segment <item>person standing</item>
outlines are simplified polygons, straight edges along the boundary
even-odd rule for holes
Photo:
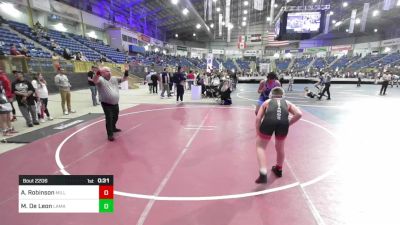
[[[190,70],[188,76],[187,74],[188,88],[186,89],[191,90],[191,86],[194,84],[195,76],[192,70]]]
[[[181,103],[183,102],[184,88],[185,83],[186,79],[185,75],[181,72],[181,68],[182,67],[178,66],[178,70],[177,71],[174,75],[174,81],[176,85],[177,91],[177,104],[179,101],[180,98]]]
[[[293,91],[294,78],[292,73],[291,75],[288,82],[288,91]]]
[[[122,131],[115,126],[118,120],[119,114],[119,84],[127,80],[129,75],[124,74],[123,78],[118,78],[111,75],[111,71],[109,67],[104,67],[97,71],[96,70],[96,75],[93,79],[93,81],[96,85],[98,90],[99,96],[100,101],[105,115],[106,129],[109,142],[110,141],[114,141],[114,133]]]
[[[92,66],[91,69],[92,70],[88,72],[88,83],[91,93],[93,106],[95,106],[99,105],[97,98],[97,88],[93,81],[94,72],[97,68],[96,66]]]
[[[34,87],[35,91],[35,95],[37,99],[37,104],[39,104],[40,105],[38,113],[39,119],[40,117],[40,122],[45,122],[44,118],[44,114],[46,114],[47,118],[50,121],[54,119],[51,117],[47,107],[48,103],[48,94],[47,83],[45,79],[43,77],[41,73],[38,74],[35,74],[32,81],[32,86]]]
[[[17,70],[16,75],[16,79],[12,84],[12,90],[16,97],[20,111],[24,118],[28,127],[33,127],[33,125],[39,125],[39,122],[37,116],[37,112],[34,97],[35,90],[30,81],[25,80],[23,73]]]
[[[153,71],[153,74],[151,75],[152,87],[152,93],[154,94],[158,94],[158,81],[159,77],[157,73]]]
[[[265,151],[274,133],[275,137],[275,146],[277,154],[276,165],[272,167],[272,172],[278,177],[282,177],[283,173],[282,170],[285,157],[284,147],[286,138],[289,131],[289,127],[298,121],[302,116],[301,111],[292,103],[284,99],[284,89],[280,87],[276,87],[271,90],[269,99],[262,104],[256,118],[256,134],[257,132],[256,145],[257,155],[259,166],[259,176],[255,182],[258,183],[267,183],[267,165]],[[289,120],[289,114],[293,115]]]
[[[169,83],[170,83],[170,79],[169,75],[167,71],[167,68],[164,68],[163,72],[161,74],[160,85],[162,90],[161,94],[161,98],[164,98],[164,94],[166,90],[167,92],[167,97],[171,97]]]
[[[151,78],[153,74],[153,70],[147,74],[146,77],[146,81],[148,85],[150,95],[152,93],[153,83],[152,85],[152,80]]]
[[[324,96],[325,92],[327,92],[327,100],[331,100],[330,93],[331,78],[330,74],[327,74],[322,80],[322,82],[324,86],[324,87],[318,98],[318,100],[321,100],[322,96]]]
[[[70,113],[75,113],[76,111],[71,109],[71,95],[70,91],[71,85],[68,78],[65,74],[65,71],[62,67],[61,69],[60,67],[59,72],[55,77],[55,82],[56,86],[58,86],[61,98],[61,104],[64,115],[68,115]],[[65,108],[65,104],[67,104],[67,109]]]
[[[389,80],[391,79],[389,74],[386,72],[385,72],[382,77],[383,80],[380,92],[380,95],[386,95],[386,91],[389,84]]]
[[[13,109],[12,104],[11,106],[10,100],[12,101],[13,96],[11,88],[11,84],[10,81],[5,73],[0,69],[0,123],[3,134],[3,136],[10,136],[15,133],[17,133],[11,124],[11,119],[10,115]]]
[[[357,78],[357,87],[361,87],[361,85],[362,79],[361,81],[362,78],[361,73],[358,73]]]
[[[267,74],[267,78],[265,81],[265,79],[261,81],[260,82],[257,93],[258,92],[260,94],[257,106],[256,105],[255,113],[257,116],[258,112],[258,111],[262,104],[269,98],[269,94],[271,90],[275,87],[280,87],[281,85],[279,81],[277,80],[278,78],[276,73],[275,72],[271,72]]]

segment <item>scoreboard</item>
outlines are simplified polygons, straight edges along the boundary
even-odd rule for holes
[[[19,200],[19,212],[22,213],[113,213],[114,209],[114,200],[113,175],[19,175],[19,188],[18,192]]]

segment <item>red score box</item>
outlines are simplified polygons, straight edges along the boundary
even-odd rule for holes
[[[109,185],[100,185],[99,188],[99,199],[113,199],[113,186]]]

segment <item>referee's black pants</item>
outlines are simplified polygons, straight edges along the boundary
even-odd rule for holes
[[[102,102],[101,103],[105,116],[106,128],[108,137],[113,137],[113,134],[116,129],[116,124],[118,120],[119,112],[119,106],[118,104],[114,105]]]
[[[182,102],[183,100],[184,90],[184,86],[179,84],[176,85],[177,89],[177,101],[179,101],[179,97]]]
[[[380,95],[383,95],[381,94],[385,95],[386,93],[387,88],[389,83],[389,81],[384,81],[383,80],[382,85],[380,92]]]
[[[322,97],[322,95],[323,97],[326,91],[328,96],[327,99],[330,99],[330,83],[325,83],[324,88],[319,97],[320,100]]]

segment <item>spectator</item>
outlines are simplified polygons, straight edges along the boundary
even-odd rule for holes
[[[37,116],[37,112],[34,98],[34,94],[35,90],[31,83],[29,81],[25,80],[24,75],[22,72],[18,71],[16,73],[16,79],[12,84],[12,90],[16,97],[20,111],[24,118],[28,127],[33,127],[33,125],[39,125],[39,122]]]
[[[191,90],[191,86],[194,84],[195,76],[196,75],[194,75],[192,70],[190,70],[188,75],[187,76],[188,86],[188,90]]]
[[[59,72],[55,77],[55,82],[56,86],[58,86],[61,98],[61,104],[64,115],[68,115],[70,113],[75,113],[76,111],[71,109],[71,95],[70,91],[71,85],[68,78],[65,74],[65,71],[62,67],[61,69],[60,67]],[[68,111],[66,110],[65,105],[66,103]]]
[[[35,74],[32,81],[32,85],[35,89],[35,95],[37,99],[37,102],[39,106],[38,109],[38,113],[40,120],[40,122],[45,122],[44,117],[45,113],[46,114],[47,120],[53,120],[53,118],[51,117],[47,107],[48,103],[48,94],[47,83],[45,79],[43,77],[41,73],[37,74]]]
[[[97,88],[94,82],[93,83],[93,78],[97,69],[97,67],[96,66],[92,66],[91,69],[92,70],[88,72],[88,83],[91,93],[93,106],[95,106],[99,105],[98,101],[97,100]]]
[[[167,71],[167,68],[164,68],[164,70],[161,75],[160,84],[162,90],[161,94],[161,98],[164,98],[164,94],[166,90],[167,92],[167,97],[171,97],[169,83],[170,83],[170,79],[169,75]]]
[[[64,48],[63,55],[64,58],[68,60],[74,59],[73,58],[73,57],[69,49],[68,48]]]
[[[15,44],[11,44],[10,49],[10,55],[15,56],[21,55],[21,54],[17,49]]]
[[[186,79],[185,75],[181,72],[181,66],[178,66],[178,70],[174,75],[174,81],[176,85],[177,91],[177,103],[179,103],[179,98],[182,104],[183,101],[184,89],[184,87]]]
[[[152,88],[153,94],[156,93],[157,95],[158,91],[158,81],[159,77],[158,77],[157,73],[154,72],[151,76],[152,84]]]
[[[10,136],[14,133],[16,133],[16,132],[12,126],[11,123],[10,113],[12,112],[13,108],[10,102],[10,98],[12,102],[12,99],[13,95],[11,89],[11,85],[9,80],[6,74],[1,70],[0,71],[0,121],[1,127],[3,134],[3,136]]]
[[[230,105],[232,104],[231,95],[230,97],[231,93],[230,84],[229,80],[225,80],[221,88],[221,105]]]

